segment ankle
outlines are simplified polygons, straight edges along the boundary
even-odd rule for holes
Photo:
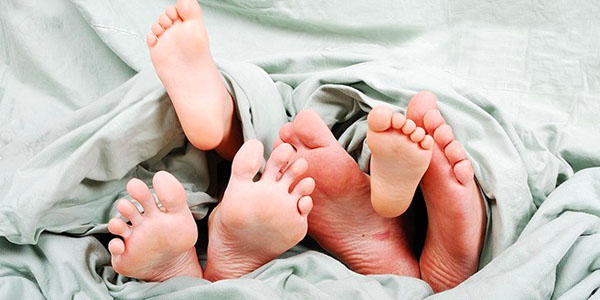
[[[215,151],[222,157],[228,160],[232,160],[235,155],[243,143],[242,131],[240,122],[235,115],[235,106],[231,95],[227,92],[226,92],[225,108],[223,124],[223,136],[221,141],[218,146],[215,147]]]

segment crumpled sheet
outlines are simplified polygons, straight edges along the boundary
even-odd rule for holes
[[[187,144],[171,105],[151,65],[143,37],[169,1],[133,1],[53,0],[31,3],[14,0],[0,2],[0,294],[14,299],[141,299],[213,299],[232,298],[255,299],[426,299],[579,299],[599,297],[600,269],[600,73],[599,3],[595,1],[551,1],[524,3],[520,1],[408,1],[380,0],[368,3],[341,1],[202,1],[213,52],[230,92],[234,95],[245,138],[257,138],[267,146],[266,157],[279,127],[303,108],[316,109],[365,171],[370,153],[364,142],[367,112],[375,105],[386,104],[403,113],[412,94],[427,89],[438,95],[440,110],[464,146],[486,198],[488,226],[479,272],[456,288],[434,296],[425,281],[392,275],[364,276],[352,272],[327,254],[309,251],[272,262],[242,278],[210,284],[202,279],[177,278],[161,283],[146,283],[118,276],[110,266],[110,256],[100,240],[106,239],[106,223],[115,213],[116,199],[126,196],[124,185],[133,176],[149,182],[153,173],[165,168],[183,182],[195,217],[202,220],[215,200],[210,188],[216,158]]]

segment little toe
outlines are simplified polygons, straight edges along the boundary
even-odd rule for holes
[[[136,178],[130,180],[127,184],[127,190],[132,198],[139,202],[142,206],[144,210],[144,214],[152,214],[158,211],[158,208],[154,197],[147,186],[144,182]]]
[[[160,37],[164,32],[164,28],[158,23],[154,23],[152,26],[152,31],[156,37]]]
[[[473,181],[472,180],[474,176],[474,172],[470,162],[468,162],[470,161],[465,159],[465,160],[459,162],[454,166],[453,170],[456,177],[459,182],[464,185],[471,181]]]
[[[406,121],[406,118],[403,114],[399,113],[394,113],[392,117],[392,127],[395,129],[401,129],[403,125],[404,125]]]
[[[444,150],[444,152],[449,162],[453,165],[461,161],[466,159],[466,153],[460,142],[459,142],[455,140],[448,144]]]
[[[110,250],[111,255],[115,256],[123,254],[125,250],[125,246],[124,241],[118,238],[114,238],[109,242],[108,246],[109,252]]]
[[[183,186],[171,173],[164,171],[158,171],[153,178],[153,187],[160,202],[167,211],[176,211],[187,208],[186,194]]]
[[[295,187],[292,193],[298,196],[298,197],[307,196],[311,194],[314,190],[316,185],[314,179],[310,177],[306,177],[299,181],[297,185]]]
[[[166,9],[165,13],[172,21],[173,22],[180,19],[175,6],[173,4]]]
[[[432,109],[427,112],[424,116],[423,120],[424,126],[428,133],[431,133],[444,124],[445,124],[445,120],[438,109]]]
[[[422,141],[421,140],[420,145],[423,149],[427,150],[432,148],[434,144],[434,139],[430,135],[426,135]]]
[[[290,144],[284,143],[274,149],[266,164],[264,173],[261,178],[262,179],[278,180],[282,173],[285,168],[286,168],[295,152],[293,148]]]
[[[238,178],[238,179],[251,181],[255,177],[259,170],[262,164],[263,160],[263,151],[264,151],[262,143],[257,140],[247,140],[238,151],[235,156],[232,163],[232,178]]]
[[[173,23],[173,20],[164,13],[159,16],[158,24],[159,23],[165,30],[171,27]]]
[[[126,199],[121,199],[117,204],[117,211],[134,225],[135,225],[141,222],[142,218],[142,217],[136,206],[130,201]]]
[[[181,17],[181,19],[185,21],[190,19],[197,18],[201,16],[202,12],[201,8],[199,4],[196,0],[177,0],[176,4],[176,8],[179,16]]]
[[[108,228],[109,232],[115,235],[118,235],[126,239],[128,238],[131,232],[128,224],[125,223],[122,219],[118,218],[113,218],[109,221],[108,226]]]
[[[407,120],[406,120],[405,124],[402,128],[402,132],[406,135],[408,135],[412,133],[416,129],[416,125],[414,121],[409,119]]]
[[[370,111],[367,118],[368,125],[370,130],[378,132],[385,131],[389,129],[392,125],[392,119],[393,113],[391,109],[386,106],[381,105],[377,106]]]
[[[280,180],[280,181],[289,186],[300,176],[306,172],[308,168],[308,164],[306,160],[304,158],[300,158],[291,163],[291,164],[285,171]]]
[[[309,196],[304,196],[299,199],[298,204],[298,210],[301,216],[305,217],[309,214],[313,207],[313,202],[311,197]]]
[[[146,37],[146,40],[148,47],[152,47],[156,45],[157,41],[158,41],[156,36],[151,32],[149,32]]]
[[[434,131],[433,136],[434,139],[437,144],[443,149],[451,142],[455,139],[454,138],[451,127],[449,125],[445,124],[439,127]]]
[[[414,132],[410,135],[410,139],[415,143],[417,143],[423,140],[426,134],[424,129],[420,127],[417,127]]]

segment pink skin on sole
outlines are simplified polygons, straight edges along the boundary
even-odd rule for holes
[[[127,189],[131,197],[141,204],[144,210],[142,215],[132,202],[124,199],[120,200],[117,206],[119,213],[130,221],[131,226],[119,218],[112,218],[107,226],[110,232],[121,237],[113,239],[109,244],[109,248],[112,258],[112,265],[116,272],[122,275],[148,281],[163,281],[176,276],[187,276],[202,277],[202,271],[198,261],[194,245],[197,239],[197,226],[187,205],[185,193],[182,185],[169,173],[162,171],[154,175],[153,184],[159,200],[165,209],[160,210],[148,188],[141,180],[133,179],[127,184]]]
[[[420,260],[422,278],[431,285],[436,292],[451,288],[459,284],[477,271],[480,253],[483,243],[486,218],[482,196],[474,179],[472,167],[461,144],[455,140],[450,127],[446,124],[437,107],[437,99],[432,93],[422,92],[415,95],[410,101],[407,112],[408,118],[414,120],[416,125],[424,127],[428,134],[432,135],[435,141],[432,151],[431,162],[420,184],[427,208],[428,222],[425,244]]]
[[[307,217],[312,208],[312,200],[310,196],[315,186],[314,180],[309,177],[300,180],[296,186],[290,190],[291,185],[309,168],[305,159],[292,160],[296,151],[288,144],[282,144],[274,150],[269,159],[260,180],[253,180],[262,165],[263,145],[256,140],[249,140],[241,147],[233,161],[231,178],[222,200],[209,217],[209,240],[205,278],[212,281],[238,277],[251,272],[280,255],[298,243],[307,234]]]
[[[308,218],[310,235],[324,248],[337,257],[355,271],[364,274],[394,274],[419,277],[418,264],[401,226],[403,220],[386,218],[375,213],[370,201],[370,178],[360,170],[357,164],[337,142],[322,119],[314,111],[306,110],[298,114],[293,123],[284,124],[280,131],[280,139],[274,144],[289,143],[297,150],[298,157],[304,158],[309,164],[307,174],[316,180],[316,188],[312,195],[314,207]]]
[[[214,150],[226,159],[231,159],[242,143],[241,131],[239,125],[233,115],[234,109],[233,101],[224,84],[210,53],[208,37],[202,15],[202,9],[196,0],[178,0],[175,6],[170,6],[159,18],[147,35],[146,39],[153,65],[171,100],[186,136],[195,147],[204,150]]]
[[[368,122],[367,143],[372,153],[370,162],[371,188],[371,202],[376,212],[385,217],[396,217],[404,213],[408,208],[414,196],[417,187],[430,162],[433,138],[425,133],[424,129],[416,126],[412,120],[406,120],[405,116],[399,113],[393,113],[389,107],[383,106],[377,106],[368,114]]]

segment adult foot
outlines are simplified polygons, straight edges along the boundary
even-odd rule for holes
[[[307,175],[315,179],[316,187],[313,193],[314,208],[308,218],[309,224],[309,233],[322,247],[341,260],[354,271],[364,274],[393,274],[419,277],[418,264],[402,229],[401,218],[384,218],[375,212],[370,202],[370,183],[368,175],[362,172],[357,164],[339,144],[321,118],[313,111],[306,110],[300,112],[292,123],[285,124],[280,131],[280,140],[275,143],[288,142],[297,149],[297,155],[307,160],[309,165]]]
[[[310,196],[316,184],[312,178],[304,178],[290,191],[291,186],[307,169],[307,162],[302,158],[292,161],[295,151],[289,144],[282,144],[274,150],[266,164],[265,170],[260,180],[253,180],[261,166],[263,158],[263,145],[256,140],[250,140],[242,146],[233,161],[231,178],[222,200],[209,217],[209,240],[205,273],[205,279],[215,281],[220,279],[235,278],[251,272],[294,246],[307,234],[307,216],[312,208],[312,200]]]
[[[112,265],[116,272],[122,275],[148,281],[163,281],[176,276],[187,276],[202,277],[202,270],[199,264],[194,246],[197,239],[197,226],[187,205],[185,192],[183,187],[179,181],[169,173],[162,171],[155,174],[153,181],[154,190],[164,209],[159,209],[152,194],[144,183],[137,179],[130,180],[127,185],[127,190],[132,198],[141,204],[144,210],[142,215],[131,201],[123,199],[116,205],[119,213],[130,221],[131,225],[126,224],[121,218],[114,218],[109,221],[108,228],[111,233],[120,236],[124,239],[114,238],[108,245],[112,258]]]
[[[486,218],[482,196],[475,181],[472,167],[461,144],[454,137],[451,129],[437,109],[437,99],[432,93],[422,92],[414,96],[410,101],[407,112],[407,117],[415,122],[417,126],[422,126],[435,139],[430,166],[425,173],[420,184],[427,208],[428,220],[428,226],[424,248],[420,260],[421,274],[423,279],[431,285],[434,291],[442,291],[453,287],[459,284],[477,271],[480,253],[483,243]]]
[[[196,0],[178,0],[175,6],[171,6],[159,17],[158,22],[152,26],[152,30],[147,36],[147,42],[154,67],[170,97],[185,134],[193,145],[202,150],[209,150],[214,149],[225,158],[231,159],[241,144],[241,131],[237,120],[233,115],[234,107],[232,98],[226,89],[210,53],[208,37],[203,20],[201,8]]]
[[[401,113],[393,113],[389,107],[383,106],[377,106],[368,114],[368,122],[367,143],[372,153],[370,161],[371,197],[371,202],[376,212],[385,217],[396,217],[404,213],[408,208],[414,196],[417,187],[423,175],[428,168],[431,157],[431,149],[434,142],[432,137],[426,134],[424,129],[416,126],[412,120],[408,120]]]

